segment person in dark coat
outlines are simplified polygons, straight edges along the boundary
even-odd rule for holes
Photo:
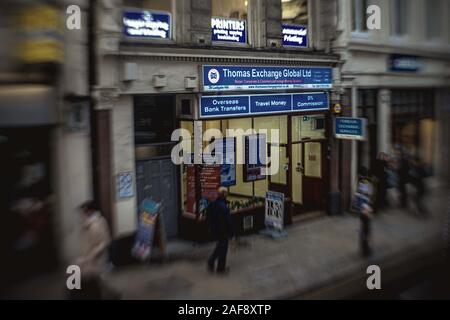
[[[388,205],[387,202],[388,173],[387,171],[388,165],[388,155],[381,152],[378,156],[374,164],[373,173],[377,180],[376,186],[376,190],[375,213],[380,209],[382,209]]]
[[[410,174],[410,165],[409,160],[405,152],[402,149],[399,161],[398,176],[399,177],[398,184],[399,191],[400,195],[400,199],[401,207],[403,208],[407,208],[408,204],[407,185],[409,183],[410,179],[409,172]]]
[[[212,272],[214,272],[216,260],[218,261],[217,266],[217,273],[224,273],[227,271],[226,266],[226,260],[229,240],[233,235],[233,231],[231,215],[226,201],[228,190],[221,186],[218,190],[218,196],[217,200],[211,203],[208,208],[207,218],[211,233],[214,239],[217,243],[215,248],[208,260],[208,269]]]
[[[422,162],[418,157],[413,159],[412,166],[412,170],[411,181],[416,190],[415,199],[417,209],[419,213],[425,215],[427,211],[423,203],[423,199],[426,193],[426,189],[424,180],[426,176],[426,171]]]

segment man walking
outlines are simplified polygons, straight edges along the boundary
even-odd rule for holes
[[[209,271],[214,272],[216,260],[218,261],[217,268],[217,273],[223,274],[227,272],[226,265],[226,259],[228,248],[228,241],[233,235],[233,230],[231,217],[229,208],[228,208],[226,200],[228,192],[225,187],[220,187],[218,190],[218,196],[217,200],[211,203],[208,208],[207,217],[208,223],[213,237],[217,242],[216,246],[212,254],[207,261]]]

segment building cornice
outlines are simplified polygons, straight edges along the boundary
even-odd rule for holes
[[[151,47],[151,51],[147,48],[126,46],[125,48],[121,46],[119,52],[108,54],[119,56],[123,59],[145,59],[169,61],[182,61],[204,63],[219,63],[266,64],[275,65],[334,66],[339,62],[338,56],[319,53],[295,52],[278,52],[256,51],[244,51],[217,49],[197,49],[155,47]]]

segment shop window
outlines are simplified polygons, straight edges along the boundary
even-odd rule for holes
[[[217,42],[243,44],[248,43],[248,11],[249,1],[245,0],[230,0],[226,1],[220,0],[212,0],[212,18],[211,22],[212,30],[212,41]]]
[[[174,128],[174,96],[137,96],[134,101],[134,116],[135,138],[135,144],[171,143],[171,135]]]
[[[404,36],[408,34],[410,23],[410,0],[390,0],[391,6],[391,34],[395,36]]]
[[[308,47],[308,36],[309,32],[308,17],[308,0],[281,0],[282,14],[282,22],[283,44],[284,46],[299,47]]]
[[[299,116],[293,117],[292,137],[293,141],[309,140],[314,139],[325,139],[325,118],[321,115],[309,115],[305,116]]]
[[[443,22],[442,16],[443,8],[443,0],[427,0],[425,4],[426,26],[425,24],[426,30],[426,39],[429,40],[437,39],[441,37],[441,31],[443,28],[442,22]]]
[[[172,14],[173,10],[173,1],[169,0],[125,0],[124,3],[125,7],[123,14],[124,35],[129,38],[169,40],[173,38],[173,18]]]
[[[367,0],[353,0],[351,1],[352,5],[352,30],[355,32],[367,32],[367,25],[366,21],[367,19],[367,15],[366,11],[368,6],[369,5]]]

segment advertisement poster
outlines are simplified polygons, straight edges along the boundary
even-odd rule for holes
[[[161,205],[150,199],[145,199],[140,206],[139,221],[138,228],[136,236],[135,243],[132,249],[132,255],[139,260],[144,261],[150,258],[151,254],[151,248],[152,248],[155,231],[156,222],[159,214],[160,207]]]
[[[300,47],[308,47],[308,31],[306,26],[302,25],[283,24],[282,26],[283,42],[283,46]]]
[[[236,173],[235,156],[236,152],[235,139],[234,137],[228,137],[215,140],[215,149],[216,155],[221,155],[222,162],[221,166],[221,170],[220,179],[221,186],[227,187],[231,186],[236,185]]]
[[[217,190],[220,186],[221,172],[221,165],[203,165],[200,170],[201,196],[198,208],[198,212],[202,217],[205,213],[205,211],[210,202],[215,201],[217,197]]]
[[[194,165],[187,165],[186,168],[187,184],[187,188],[186,190],[187,194],[185,211],[189,214],[195,215],[196,203],[196,198],[195,177],[195,169]]]
[[[266,168],[266,155],[267,151],[266,139],[266,135],[262,134],[254,134],[252,135],[245,136],[245,156],[244,177],[244,181],[248,182],[260,180],[264,180],[266,178],[263,174],[263,169]]]
[[[268,191],[266,194],[265,217],[265,223],[266,227],[275,229],[281,231],[283,230],[284,222],[284,194],[282,193],[272,191]]]

